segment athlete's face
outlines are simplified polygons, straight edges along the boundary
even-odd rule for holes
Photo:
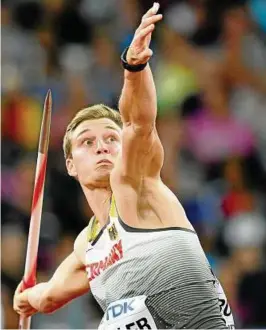
[[[110,173],[113,168],[118,155],[121,149],[121,128],[108,118],[100,118],[102,119],[91,120],[87,120],[83,122],[73,131],[71,140],[72,144],[72,157],[65,160],[69,175],[76,177],[81,185],[104,186],[109,184]]]

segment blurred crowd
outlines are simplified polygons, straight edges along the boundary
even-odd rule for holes
[[[220,279],[231,304],[237,326],[243,328],[266,328],[266,322],[266,135],[266,0],[160,0],[164,20],[156,27],[151,44],[154,54],[151,63],[156,83],[158,100],[158,131],[165,149],[165,161],[162,173],[163,180],[176,194],[182,203],[189,218],[196,229],[211,266]],[[62,149],[62,137],[69,121],[80,108],[97,103],[104,103],[117,109],[118,101],[123,81],[123,71],[119,61],[121,52],[130,42],[142,15],[153,3],[149,0],[1,0],[2,36],[2,82],[1,86],[2,106],[2,176],[1,193],[2,223],[1,245],[2,321],[3,328],[17,328],[18,318],[12,309],[12,295],[23,274],[38,142],[43,100],[48,88],[52,88],[53,112],[38,261],[38,281],[46,281],[66,255],[71,252],[76,235],[86,226],[92,214],[76,181],[67,176]],[[55,314],[33,316],[32,328],[97,328],[102,313],[90,294],[76,300]]]

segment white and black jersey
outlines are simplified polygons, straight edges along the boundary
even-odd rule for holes
[[[212,272],[196,233],[192,230],[176,227],[157,229],[138,229],[127,226],[116,212],[114,198],[112,202],[108,224],[97,232],[97,219],[93,219],[88,228],[88,247],[86,253],[86,267],[91,289],[93,294],[105,313],[105,320],[107,325],[111,318],[115,322],[115,318],[127,313],[133,314],[134,305],[133,301],[134,297],[145,297],[144,301],[148,311],[158,329],[207,328],[221,329],[226,328],[234,328],[234,323],[231,311],[219,282]],[[153,328],[145,325],[147,318],[141,322],[139,328]],[[124,305],[115,309],[114,303],[122,300]],[[126,299],[131,299],[130,303],[125,303]],[[113,327],[112,329],[122,329],[122,327]]]

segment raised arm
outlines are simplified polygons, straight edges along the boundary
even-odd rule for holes
[[[119,104],[119,108],[124,125],[123,132],[123,154],[123,173],[127,176],[135,178],[140,178],[140,176],[144,176],[157,175],[162,165],[163,152],[155,127],[157,111],[157,102],[156,91],[152,74],[149,64],[148,63],[142,71],[130,71],[137,69],[148,62],[152,55],[152,50],[149,48],[152,34],[156,23],[162,19],[162,15],[157,13],[159,7],[159,3],[154,3],[153,7],[142,17],[141,23],[136,31],[132,42],[127,52],[123,56],[126,63],[126,68],[124,74],[124,83]],[[152,159],[154,164],[151,166]]]
[[[78,237],[76,240],[74,250],[58,267],[50,281],[38,284],[31,288],[21,292],[21,285],[18,286],[14,298],[14,308],[20,315],[29,316],[37,312],[50,313],[60,308],[75,298],[84,294],[89,290],[89,282],[86,275],[84,261],[80,259],[81,251],[85,251],[86,247],[84,246],[86,231],[85,229]]]

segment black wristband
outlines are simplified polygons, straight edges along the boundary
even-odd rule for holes
[[[121,57],[121,61],[123,68],[131,72],[137,72],[141,71],[146,67],[147,63],[135,65],[131,65],[127,63],[126,57],[129,47],[127,47],[122,53]]]

